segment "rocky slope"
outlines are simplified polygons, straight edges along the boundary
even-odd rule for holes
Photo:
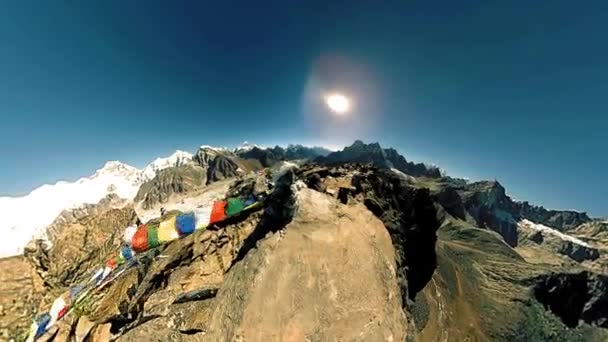
[[[156,176],[141,185],[134,199],[135,203],[140,203],[143,209],[150,209],[159,204],[167,203],[173,195],[191,193],[212,183],[222,180],[236,177],[261,168],[260,162],[256,160],[244,160],[229,150],[207,146],[202,146],[192,158],[192,163],[183,163],[179,166],[166,168],[158,172]]]
[[[143,184],[139,189],[137,194],[134,199],[135,202],[141,202],[144,209],[148,209],[158,203],[162,203],[167,202],[172,195],[178,193],[185,193],[198,188],[206,184],[207,178],[207,173],[205,169],[197,165],[183,165],[185,166],[167,168],[161,171],[151,180]]]
[[[306,340],[391,341],[402,341],[407,334],[406,318],[401,308],[401,300],[396,279],[394,250],[389,236],[380,221],[362,206],[343,206],[328,196],[311,190],[302,190],[298,195],[298,210],[292,221],[279,232],[261,241],[256,248],[229,271],[213,303],[214,307],[204,330],[209,332],[203,338],[210,341],[231,341],[236,338],[248,341],[302,341]]]
[[[86,205],[94,205],[109,194],[114,194],[123,199],[132,200],[137,193],[141,184],[153,178],[155,174],[164,168],[192,163],[192,155],[182,151],[177,151],[172,155],[166,158],[158,158],[141,170],[118,161],[110,161],[106,163],[91,176],[81,178],[73,182],[60,181],[52,185],[46,184],[34,190],[26,196],[14,197],[0,197],[0,231],[4,238],[0,243],[0,257],[22,254],[24,246],[33,238],[45,238],[46,228],[65,210],[70,210]]]
[[[443,177],[439,179],[425,179],[419,186],[428,187],[451,216],[468,222],[477,227],[490,229],[500,234],[508,244],[514,247],[518,245],[518,223],[524,219],[562,231],[566,231],[591,220],[586,214],[569,211],[551,211],[539,206],[532,206],[525,202],[518,202],[513,200],[507,195],[504,187],[497,181],[489,181],[469,182],[448,177]]]
[[[270,148],[262,148],[258,146],[249,146],[246,148],[237,149],[235,154],[244,159],[252,159],[259,160],[264,167],[269,167],[282,160],[312,160],[316,158],[328,155],[331,151],[321,147],[307,147],[300,145],[295,145],[291,144],[284,148],[277,146]]]
[[[22,336],[25,323],[15,312],[33,310],[33,304],[42,298],[40,309],[45,309],[57,293],[84,277],[120,245],[119,233],[138,216],[145,221],[155,218],[161,205],[169,209],[186,210],[209,200],[250,190],[273,192],[262,207],[140,255],[139,262],[46,334],[45,340],[63,341],[78,336],[78,340],[273,341],[340,340],[349,341],[608,341],[606,261],[608,235],[605,222],[592,221],[583,213],[552,211],[511,200],[499,182],[471,182],[442,176],[421,164],[412,164],[375,144],[356,143],[341,152],[298,166],[268,158],[268,151],[258,155],[240,152],[202,147],[193,159],[195,164],[162,170],[142,192],[152,198],[149,209],[142,208],[145,194],[137,205],[109,199],[95,207],[61,215],[53,229],[52,248],[36,241],[27,252],[33,271],[21,281],[12,276],[3,291],[29,295],[19,308],[7,307],[10,318],[0,316],[0,324],[12,327],[1,336]],[[264,175],[249,172],[266,163],[273,165]],[[209,169],[216,179],[209,183]]]
[[[331,153],[324,157],[318,157],[315,161],[322,164],[334,165],[348,162],[365,163],[369,163],[382,168],[395,168],[404,173],[413,176],[425,176],[437,178],[441,176],[439,168],[434,167],[430,167],[420,164],[409,162],[394,149],[384,149],[377,143],[366,144],[359,140],[356,140],[353,145],[346,147],[341,151]]]

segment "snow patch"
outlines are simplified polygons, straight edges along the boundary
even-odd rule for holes
[[[196,194],[181,195],[177,194],[171,197],[168,202],[155,204],[153,207],[147,209],[143,209],[140,204],[135,208],[138,216],[143,223],[160,216],[160,209],[162,208],[167,211],[177,210],[183,212],[196,211],[196,208],[207,207],[212,206],[214,202],[223,198],[233,181],[233,180],[228,179],[212,183],[208,186],[200,193],[195,195]]]
[[[141,184],[155,176],[158,171],[168,167],[180,165],[192,159],[192,155],[182,151],[178,151],[166,158],[158,158],[145,168],[141,170],[119,161],[108,161],[91,176],[81,178],[73,182],[60,181],[52,185],[46,184],[37,188],[27,195],[19,197],[0,197],[0,231],[3,237],[0,242],[0,257],[5,257],[22,254],[26,244],[34,238],[46,240],[46,227],[52,223],[60,214],[64,210],[70,210],[86,204],[96,204],[110,193],[114,193],[124,199],[132,200],[137,193]]]
[[[399,170],[395,168],[391,168],[391,171],[400,176],[412,182],[416,182],[416,181],[415,177],[406,174]]]
[[[153,178],[160,170],[170,167],[179,166],[187,164],[193,161],[193,155],[184,151],[178,150],[170,156],[166,158],[157,158],[151,163],[143,169],[142,174],[145,180],[149,180]]]
[[[257,147],[258,148],[263,149],[263,147],[259,145],[250,143],[248,141],[244,141],[241,145],[233,149],[235,153],[240,152],[247,152]]]
[[[528,228],[555,236],[565,241],[569,241],[576,244],[586,247],[591,247],[590,245],[579,239],[569,235],[563,233],[555,229],[541,224],[537,224],[533,222],[526,219],[522,219],[517,225],[521,228]]]
[[[225,147],[219,147],[207,145],[202,145],[198,148],[201,149],[207,150],[224,151],[229,151],[231,150]]]

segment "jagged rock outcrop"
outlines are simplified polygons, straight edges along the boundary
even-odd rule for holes
[[[206,184],[212,183],[216,181],[237,176],[261,168],[262,165],[257,161],[247,160],[241,158],[231,151],[224,149],[219,149],[208,147],[201,147],[194,156],[194,161],[205,170],[206,176]]]
[[[518,217],[513,215],[514,209],[514,204],[506,194],[504,187],[498,181],[482,181],[468,184],[462,189],[460,189],[459,193],[469,214],[474,220],[476,226],[490,229],[499,233],[508,244],[513,247],[517,246],[518,240],[518,234],[517,227]]]
[[[515,247],[519,241],[517,223],[524,219],[564,231],[570,229],[590,220],[585,213],[581,213],[570,211],[548,211],[542,207],[532,206],[525,202],[515,202],[507,195],[504,187],[497,181],[482,181],[469,183],[445,177],[438,185],[439,190],[433,191],[444,208],[454,217],[469,221],[479,227],[490,229],[500,234],[509,245]],[[458,198],[454,193],[456,191],[467,213],[463,213],[461,205]]]
[[[273,165],[284,158],[282,155],[275,154],[273,149],[263,149],[256,146],[246,151],[241,152],[238,154],[241,158],[248,159],[254,159],[259,161],[263,167],[269,167]]]
[[[238,338],[247,341],[278,341],[329,340],[367,341],[371,340],[402,341],[407,334],[406,325],[395,277],[394,251],[389,236],[379,220],[361,206],[349,207],[343,206],[323,194],[306,189],[301,191],[298,198],[299,208],[293,220],[285,227],[284,231],[264,240],[227,274],[226,279],[215,300],[215,307],[208,323],[206,339],[214,341],[231,341]]]
[[[45,284],[51,288],[64,288],[76,281],[84,279],[90,271],[104,264],[110,254],[118,250],[122,240],[122,234],[125,227],[135,222],[136,215],[131,204],[120,208],[111,208],[101,211],[96,211],[90,216],[85,216],[65,225],[56,233],[50,241],[52,248],[40,240],[33,240],[25,249],[24,256],[29,261]]]
[[[172,167],[162,170],[151,180],[142,185],[134,199],[135,202],[141,202],[143,209],[148,209],[159,203],[167,202],[173,194],[189,192],[205,185],[207,180],[207,170],[197,165],[184,165],[177,167]]]
[[[207,171],[207,183],[211,183],[220,180],[237,176],[238,175],[244,173],[244,170],[240,169],[237,163],[227,157],[220,155],[213,159],[209,164]]]
[[[269,167],[282,160],[298,160],[303,159],[312,160],[315,158],[328,155],[331,151],[321,147],[307,147],[300,145],[294,145],[290,144],[285,148],[278,146],[271,148],[262,148],[255,146],[245,150],[237,150],[236,154],[243,159],[252,159],[259,160],[264,167]]]
[[[397,273],[402,293],[403,303],[405,304],[408,298],[413,299],[416,295],[430,280],[437,265],[435,250],[436,232],[440,225],[437,219],[437,212],[428,189],[420,189],[411,187],[406,180],[394,172],[371,169],[371,172],[361,173],[354,176],[352,182],[355,189],[355,198],[360,197],[367,208],[384,223],[391,236],[396,251],[397,263]]]
[[[548,210],[540,206],[533,206],[526,202],[517,203],[516,209],[521,216],[535,222],[541,223],[548,226],[564,231],[569,230],[588,222],[592,221],[585,212],[578,212],[566,210],[560,211],[552,210]]]
[[[333,152],[324,157],[318,157],[315,161],[321,164],[334,165],[344,163],[368,163],[381,168],[395,168],[409,175],[416,176],[426,176],[436,178],[441,177],[441,173],[439,169],[434,167],[428,167],[423,164],[417,164],[409,162],[394,149],[384,149],[377,143],[366,144],[359,140],[357,140],[350,146],[345,147],[342,151]]]
[[[110,193],[96,204],[85,204],[76,208],[62,211],[60,215],[53,221],[53,223],[46,228],[46,234],[50,241],[55,240],[58,235],[70,224],[75,222],[88,216],[93,216],[110,209],[123,207],[128,204],[128,200],[123,199],[114,193]]]
[[[569,241],[561,241],[557,250],[558,253],[565,255],[578,262],[582,262],[586,260],[595,260],[599,258],[600,254],[598,250],[589,246],[585,246]]]
[[[608,277],[604,275],[599,275],[584,271],[577,273],[555,273],[540,277],[537,283],[534,287],[534,295],[546,308],[550,310],[556,315],[569,327],[574,327],[578,326],[580,321],[596,326],[608,328]]]

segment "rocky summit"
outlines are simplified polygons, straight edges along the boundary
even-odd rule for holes
[[[579,212],[551,210],[511,199],[503,185],[496,181],[472,182],[447,176],[436,167],[408,161],[394,150],[358,141],[341,151],[333,152],[293,145],[287,148],[262,148],[255,146],[232,150],[202,146],[194,155],[160,168],[140,185],[133,199],[110,194],[97,203],[63,211],[46,230],[45,238],[32,239],[22,256],[1,259],[0,300],[0,340],[25,340],[33,317],[48,310],[57,296],[85,281],[122,247],[125,228],[139,221],[152,226],[180,212],[188,212],[218,200],[254,193],[260,200],[259,205],[134,256],[133,261],[117,268],[106,283],[97,287],[38,339],[45,341],[607,341],[608,337],[608,223]]]

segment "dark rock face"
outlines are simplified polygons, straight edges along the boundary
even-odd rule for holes
[[[595,260],[599,258],[599,252],[597,249],[584,246],[568,241],[564,241],[558,249],[558,253],[565,255],[578,262],[581,262],[587,260]]]
[[[315,173],[310,175],[305,179],[305,181],[308,187],[312,189],[320,192],[324,192],[326,188],[322,181],[321,176],[318,175],[320,174]]]
[[[538,244],[542,244],[544,240],[544,238],[542,232],[538,231],[537,231],[529,237],[530,240]]]
[[[434,167],[428,167],[421,163],[417,163],[409,162],[401,155],[395,150],[390,148],[384,150],[386,155],[387,159],[392,163],[393,167],[407,174],[415,176],[426,176],[434,178],[438,178],[441,177],[441,173],[439,169]]]
[[[513,247],[517,246],[518,236],[517,222],[522,219],[527,219],[534,222],[558,229],[563,231],[577,226],[590,220],[586,214],[570,211],[549,211],[542,207],[532,206],[525,202],[515,202],[507,195],[504,187],[498,181],[484,181],[469,183],[457,183],[452,180],[444,186],[443,192],[447,192],[446,188],[450,188],[458,192],[468,213],[475,221],[476,226],[490,229],[500,234],[507,243]],[[451,194],[439,192],[438,199],[447,211],[454,216],[460,218],[462,213],[459,208],[457,198]]]
[[[237,176],[239,174],[238,170],[239,166],[232,160],[224,156],[218,156],[209,163],[207,171],[207,182],[208,184],[216,181]]]
[[[548,210],[540,206],[535,206],[531,205],[527,202],[516,203],[515,210],[523,217],[535,222],[539,223],[564,231],[575,228],[580,225],[592,221],[585,212],[565,211]]]
[[[601,275],[591,273],[586,271],[578,273],[555,273],[540,277],[533,289],[533,293],[537,300],[550,310],[563,321],[565,325],[572,328],[578,326],[580,320],[592,325],[601,327],[608,328],[608,277]]]
[[[293,170],[289,170],[278,178],[275,184],[274,189],[267,200],[267,204],[260,222],[254,229],[250,236],[244,241],[243,246],[235,259],[235,263],[243,259],[250,250],[255,247],[256,243],[263,238],[270,232],[275,232],[291,222],[297,206],[297,197],[294,183],[297,178]]]
[[[257,147],[253,147],[252,149],[244,151],[237,151],[236,154],[243,159],[254,159],[259,160],[264,167],[269,167],[282,160],[295,160],[304,159],[311,160],[320,156],[327,156],[331,151],[321,147],[307,147],[300,145],[293,145],[289,144],[287,148],[283,148],[279,146],[264,149]]]
[[[454,188],[448,187],[442,187],[438,192],[434,194],[437,200],[450,215],[454,217],[462,220],[466,220],[466,209],[459,194]]]
[[[192,190],[198,187],[205,185],[206,179],[205,169],[195,165],[183,165],[185,166],[173,167],[162,170],[151,180],[143,184],[140,188],[134,200],[137,202],[143,201],[142,205],[144,209],[148,209],[158,203],[163,203],[167,201],[172,194],[179,193],[184,193]]]
[[[475,222],[478,227],[490,229],[498,233],[502,236],[506,243],[513,247],[517,246],[518,238],[517,223],[518,217],[513,215],[514,209],[514,204],[511,199],[507,196],[504,188],[500,183],[496,182],[482,181],[468,184],[458,192],[464,201],[464,205],[467,211],[476,222]]]
[[[435,245],[437,237],[436,232],[439,226],[436,209],[428,189],[416,189],[409,186],[403,178],[390,171],[378,171],[353,177],[354,192],[363,196],[365,205],[372,213],[383,221],[391,236],[396,252],[398,268],[397,272],[402,294],[403,304],[407,303],[407,299],[414,299],[416,295],[430,280],[437,264]]]
[[[239,157],[245,159],[254,159],[259,160],[263,167],[270,167],[283,158],[280,154],[275,154],[275,151],[272,149],[262,149],[257,147],[253,147],[253,148],[247,151],[243,152],[237,152]]]
[[[315,161],[321,164],[333,165],[344,163],[356,163],[371,164],[380,168],[395,168],[407,174],[414,176],[425,176],[437,178],[441,177],[440,170],[432,167],[427,167],[422,164],[417,164],[409,162],[394,149],[384,149],[377,143],[366,144],[357,139],[351,146],[346,147],[341,151],[331,153],[325,157],[318,157]]]

